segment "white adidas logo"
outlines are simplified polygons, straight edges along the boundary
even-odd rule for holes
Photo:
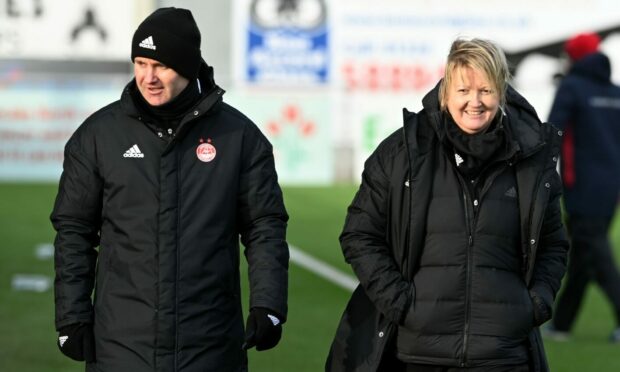
[[[68,340],[68,336],[61,336],[60,335],[59,340],[60,347],[63,347],[64,343]]]
[[[270,314],[267,315],[268,317],[271,321],[274,326],[277,326],[280,322],[280,320],[276,317]]]
[[[139,46],[145,48],[153,50],[156,50],[156,46],[154,44],[152,36],[149,36],[141,42],[140,41]]]
[[[460,164],[464,162],[463,158],[459,155],[459,154],[455,153],[455,160],[457,167],[461,165]]]
[[[140,150],[137,145],[138,144],[135,144],[123,154],[123,157],[128,158],[144,158],[144,155]]]

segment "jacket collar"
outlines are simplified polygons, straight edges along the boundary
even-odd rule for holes
[[[526,158],[540,150],[545,145],[545,140],[541,121],[532,105],[511,86],[509,84],[506,94],[506,98],[507,106],[505,110],[506,118],[506,125],[510,132],[512,140],[518,147],[516,158],[519,159]]]
[[[574,62],[569,71],[569,75],[577,75],[603,82],[610,82],[611,76],[611,66],[609,58],[605,55],[599,52],[597,52],[586,56]]]

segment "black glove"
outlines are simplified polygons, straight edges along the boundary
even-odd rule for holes
[[[534,291],[530,291],[530,295],[532,300],[533,305],[534,319],[534,325],[539,326],[551,319],[552,315],[552,310],[538,294]]]
[[[246,350],[256,346],[257,351],[267,350],[275,347],[281,338],[282,331],[281,320],[270,310],[263,308],[253,308],[250,313],[247,320],[245,342],[242,348]]]
[[[94,336],[91,324],[76,323],[64,327],[59,330],[59,334],[57,344],[61,352],[65,355],[74,360],[78,361],[95,362],[95,351]]]

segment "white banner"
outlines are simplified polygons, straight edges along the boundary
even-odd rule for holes
[[[11,90],[10,95],[0,89],[0,152],[0,179],[20,181],[26,180],[35,181],[58,181],[62,170],[62,166],[64,145],[75,130],[89,115],[107,104],[120,98],[122,87],[111,82],[94,86],[69,86],[61,90],[51,85],[47,87],[30,87],[26,85]]]
[[[445,59],[452,41],[459,36],[474,36],[494,40],[503,48],[515,68],[513,84],[535,107],[542,120],[546,120],[555,91],[554,76],[566,67],[561,55],[564,41],[578,32],[595,31],[602,36],[601,49],[611,57],[614,81],[620,82],[620,3],[616,0],[522,0],[508,7],[504,2],[447,0],[441,1],[419,0],[235,0],[229,4],[230,28],[221,27],[221,33],[202,33],[206,49],[215,54],[221,52],[217,45],[232,44],[234,73],[233,85],[222,85],[228,92],[226,98],[257,122],[273,143],[281,179],[286,183],[324,183],[351,178],[334,174],[336,170],[359,177],[364,160],[384,137],[402,125],[402,108],[419,111],[422,97],[442,78]],[[37,80],[47,70],[38,68],[33,84],[30,71],[12,62],[0,67],[0,178],[48,179],[55,177],[60,166],[59,154],[70,130],[81,122],[85,113],[103,106],[118,96],[127,78],[103,87],[68,89],[64,74],[49,74]],[[151,10],[136,6],[147,1],[26,0],[0,1],[0,59],[36,59],[91,58],[116,64],[120,61],[129,61],[130,39],[139,20]],[[99,98],[95,101],[80,101],[79,97],[89,94]],[[216,68],[216,81],[231,81],[228,76],[219,76]],[[107,31],[105,42],[97,24]],[[206,21],[196,10],[197,22]],[[71,117],[57,113],[74,112]],[[48,109],[57,114],[47,116]]]
[[[0,2],[0,59],[88,59],[129,61],[131,39],[136,27],[136,5],[141,2],[118,0],[95,1],[83,0],[15,0]]]
[[[402,126],[402,107],[414,111],[420,110],[422,97],[434,87],[443,75],[444,64],[452,41],[459,36],[491,39],[504,49],[515,70],[513,85],[533,104],[542,120],[546,120],[555,90],[554,75],[563,71],[566,64],[561,58],[564,40],[579,32],[592,31],[600,33],[603,40],[601,47],[611,58],[616,77],[620,76],[620,2],[608,0],[583,1],[579,0],[555,1],[523,0],[508,7],[505,3],[482,0],[472,0],[465,3],[459,0],[429,1],[388,0],[379,2],[375,0],[330,1],[332,24],[332,42],[334,86],[340,94],[334,123],[338,128],[338,144],[354,139],[353,146],[355,175],[360,176],[363,162],[385,135]]]

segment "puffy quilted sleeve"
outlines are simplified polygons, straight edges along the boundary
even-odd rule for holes
[[[99,245],[99,232],[101,224],[102,180],[95,165],[94,148],[87,142],[84,130],[78,130],[69,141],[65,148],[63,170],[55,203],[51,217],[52,224],[57,233],[55,239],[55,306],[56,312],[55,321],[57,329],[73,323],[89,323],[93,321],[93,314],[91,296],[94,287],[97,256],[95,247]]]

